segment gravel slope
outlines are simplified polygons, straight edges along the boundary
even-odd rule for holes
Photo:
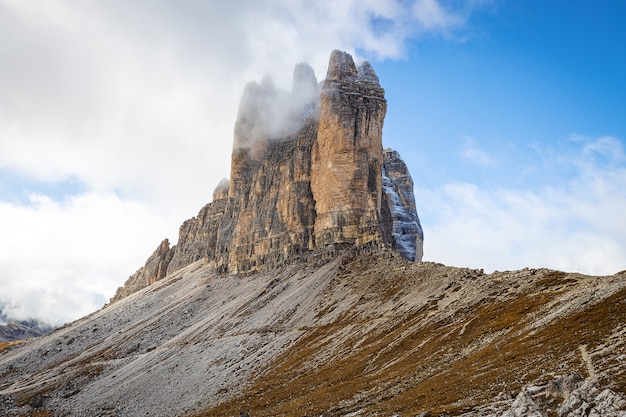
[[[391,251],[372,254],[345,254],[324,265],[298,264],[277,271],[241,276],[217,277],[211,265],[195,263],[143,290],[45,336],[0,352],[0,415],[128,416],[235,415],[244,410],[254,417],[281,415],[416,415],[423,412],[459,414],[474,409],[497,414],[510,410],[520,390],[539,386],[530,395],[547,414],[553,414],[566,397],[546,396],[546,385],[560,377],[571,375],[622,397],[626,389],[626,273],[602,278],[532,269],[484,274],[480,271],[428,263],[410,264]]]

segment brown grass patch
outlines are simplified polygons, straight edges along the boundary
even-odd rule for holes
[[[5,352],[3,351],[8,350],[15,346],[26,342],[28,340],[16,340],[18,341],[4,342],[0,342],[0,353]]]
[[[622,324],[626,315],[626,289],[568,317],[560,318],[534,331],[523,330],[529,322],[555,295],[554,291],[525,294],[506,300],[486,299],[450,318],[426,325],[429,308],[437,308],[432,304],[412,314],[384,319],[357,349],[350,344],[362,337],[356,336],[351,342],[335,343],[336,335],[358,324],[358,316],[345,317],[331,325],[311,329],[292,348],[277,359],[266,374],[257,379],[246,393],[202,413],[197,416],[232,416],[243,410],[256,417],[318,415],[337,416],[360,409],[367,409],[369,413],[413,415],[428,411],[431,415],[458,414],[490,401],[501,392],[515,396],[525,384],[546,382],[556,375],[579,373],[584,375],[586,371],[578,350],[578,345],[587,344],[590,350],[600,345]],[[537,282],[536,289],[556,288],[575,281],[559,273],[551,273]],[[626,392],[626,376],[622,368],[612,379],[622,392]],[[394,297],[396,290],[380,292],[388,297]]]

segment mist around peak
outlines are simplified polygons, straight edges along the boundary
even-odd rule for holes
[[[291,91],[285,91],[276,87],[271,76],[267,75],[259,82],[253,81],[248,83],[245,88],[240,101],[234,136],[234,148],[253,148],[258,141],[274,140],[286,137],[297,132],[309,117],[319,117],[320,89],[314,71],[308,63],[300,63],[295,66]]]

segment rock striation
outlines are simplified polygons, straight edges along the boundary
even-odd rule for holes
[[[384,150],[382,178],[383,201],[381,214],[383,218],[381,222],[385,231],[387,241],[391,243],[393,249],[410,261],[421,260],[423,255],[423,245],[424,235],[416,209],[414,191],[414,184],[407,167],[397,151],[388,148]]]
[[[164,239],[157,248],[147,260],[144,266],[139,268],[135,273],[128,278],[123,287],[118,288],[111,302],[121,299],[164,278],[167,274],[167,269],[175,252],[174,248],[170,249],[170,244],[168,239]]]
[[[213,201],[180,227],[178,244],[171,249],[161,244],[143,268],[139,270],[115,296],[116,300],[201,259],[214,263],[215,270],[222,275],[238,274],[280,267],[303,260],[327,260],[354,246],[367,250],[386,248],[394,249],[409,261],[422,261],[423,233],[416,210],[412,179],[405,164],[396,151],[382,149],[382,131],[387,103],[377,75],[369,63],[364,62],[357,66],[350,54],[336,50],[331,53],[326,79],[319,84],[309,64],[299,64],[295,67],[291,92],[279,91],[268,76],[259,83],[251,82],[244,89],[235,126],[230,179],[221,181],[213,195]]]
[[[364,63],[357,69],[350,55],[339,51],[334,51],[331,55],[326,79],[322,85],[319,127],[313,149],[311,186],[316,202],[315,238],[317,247],[324,247],[345,244],[361,245],[370,243],[381,245],[385,243],[380,225],[380,218],[382,199],[382,130],[386,109],[384,93],[372,68],[368,63]]]

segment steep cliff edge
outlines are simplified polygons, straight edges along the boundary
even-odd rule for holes
[[[423,245],[424,235],[416,209],[414,191],[414,184],[407,167],[396,150],[384,149],[382,178],[383,200],[382,222],[387,228],[386,234],[391,234],[391,238],[386,238],[391,241],[392,247],[406,259],[412,261],[421,261],[423,254]]]
[[[115,295],[111,298],[111,302],[121,299],[164,278],[167,274],[167,269],[175,252],[175,247],[170,249],[170,244],[168,239],[164,239],[157,248],[147,260],[144,266],[139,268],[134,274],[129,277],[123,286],[118,288]]]
[[[357,69],[350,55],[335,50],[331,55],[327,76],[322,86],[319,126],[316,141],[313,148],[311,186],[316,203],[315,239],[317,248],[341,244],[352,244],[361,245],[371,243],[382,247],[385,243],[380,225],[382,197],[382,128],[386,110],[386,101],[376,75],[369,64],[364,63]]]
[[[422,261],[423,235],[416,209],[412,180],[407,168],[396,151],[382,151],[382,129],[386,112],[386,101],[376,73],[369,63],[363,62],[357,67],[349,53],[332,51],[326,76],[320,87],[311,66],[299,63],[294,70],[292,90],[288,92],[278,90],[268,76],[261,83],[251,82],[244,89],[235,126],[230,177],[219,184],[213,195],[213,201],[180,227],[178,243],[170,249],[162,244],[143,267],[129,279],[112,300],[116,301],[198,260],[213,263],[217,272],[223,275],[244,273],[282,267],[291,263],[310,260],[327,261],[343,251],[354,246],[368,250],[391,248],[410,261]]]

